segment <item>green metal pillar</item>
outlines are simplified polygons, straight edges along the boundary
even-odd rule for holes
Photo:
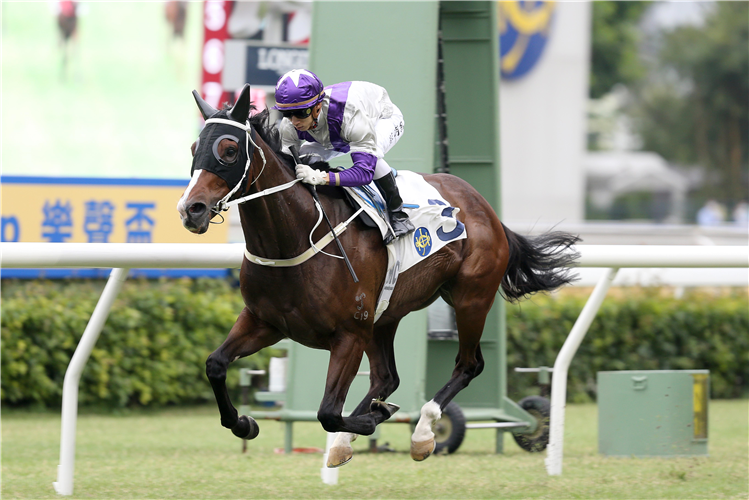
[[[310,54],[310,68],[328,85],[342,81],[361,80],[378,84],[386,88],[392,100],[401,110],[405,118],[405,135],[387,155],[387,162],[395,168],[431,173],[434,165],[433,127],[436,97],[435,81],[437,58],[436,38],[439,7],[439,2],[356,2],[315,2],[313,8]],[[401,378],[412,382],[401,386],[390,399],[403,407],[399,415],[409,412],[413,418],[418,418],[418,411],[407,411],[432,396],[424,393],[426,370],[426,339],[427,319],[426,310],[412,312],[401,321],[395,342],[396,360]],[[350,411],[368,387],[368,377],[358,377],[352,385],[346,409]],[[333,164],[347,166],[351,165],[349,157],[334,160]],[[366,360],[362,363],[361,370],[369,370]]]
[[[436,39],[439,2],[355,2],[314,2],[310,48],[310,68],[328,85],[342,81],[361,80],[378,84],[386,88],[392,100],[401,110],[405,118],[405,135],[387,155],[387,160],[393,167],[428,173],[433,171],[433,120],[436,96],[435,80],[437,51]]]
[[[499,105],[499,56],[496,2],[314,2],[310,51],[310,67],[327,84],[350,80],[366,80],[382,85],[405,116],[405,135],[387,155],[388,162],[396,168],[432,173],[438,161],[435,145],[436,130],[438,29],[442,25],[444,77],[450,172],[468,181],[484,196],[499,215],[500,207]],[[416,311],[403,319],[396,337],[396,359],[402,380],[407,380],[391,398],[402,406],[401,416],[416,402],[427,401],[450,378],[457,350],[456,341],[426,341],[426,311]],[[505,308],[498,296],[486,322],[482,343],[486,365],[484,374],[455,398],[468,419],[529,420],[529,416],[506,397],[506,363]],[[353,382],[351,393],[366,391],[366,380]],[[497,451],[501,451],[502,437],[501,432],[497,436]],[[349,159],[334,164],[350,165]]]

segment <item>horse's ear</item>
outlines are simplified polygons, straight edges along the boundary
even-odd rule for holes
[[[235,104],[229,112],[230,118],[244,124],[249,116],[251,104],[250,95],[250,84],[245,84]]]
[[[199,93],[195,90],[193,90],[192,93],[199,108],[204,120],[206,120],[211,116],[218,112],[218,110],[214,108],[204,100],[202,98]]]

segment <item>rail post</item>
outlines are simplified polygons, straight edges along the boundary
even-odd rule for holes
[[[545,463],[548,475],[561,475],[566,397],[566,390],[568,369],[579,346],[585,336],[618,272],[618,268],[610,268],[599,280],[590,297],[586,303],[557,357],[553,369],[554,375],[551,386],[550,435],[547,456]]]
[[[75,351],[64,377],[62,403],[60,463],[58,467],[58,479],[53,484],[55,491],[60,495],[70,496],[73,492],[73,481],[75,457],[77,415],[78,403],[78,393],[81,374],[105,323],[113,303],[127,277],[129,269],[125,268],[115,268],[111,272],[107,283]]]

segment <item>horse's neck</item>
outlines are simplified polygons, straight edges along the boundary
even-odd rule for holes
[[[291,258],[305,251],[309,246],[309,235],[318,219],[318,213],[308,189],[300,182],[287,189],[239,205],[239,209],[242,227],[248,251],[258,256],[273,259]],[[252,169],[257,177],[252,192],[258,192],[283,185],[295,179],[294,172],[277,157],[263,141],[258,144],[265,154],[266,166],[262,167],[263,159],[256,149],[252,162],[259,167]]]

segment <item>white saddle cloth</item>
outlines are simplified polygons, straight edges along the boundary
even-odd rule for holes
[[[375,323],[387,308],[399,275],[423,260],[436,253],[447,244],[467,237],[465,226],[455,218],[460,208],[451,207],[435,188],[426,182],[421,175],[410,171],[401,170],[397,172],[396,180],[401,197],[404,202],[404,208],[415,228],[413,233],[397,238],[387,246],[388,254],[388,267],[386,281],[377,303],[375,318]],[[365,188],[345,188],[377,224],[384,238],[388,234],[389,226],[379,213],[386,213],[384,200],[375,185],[372,183]]]

